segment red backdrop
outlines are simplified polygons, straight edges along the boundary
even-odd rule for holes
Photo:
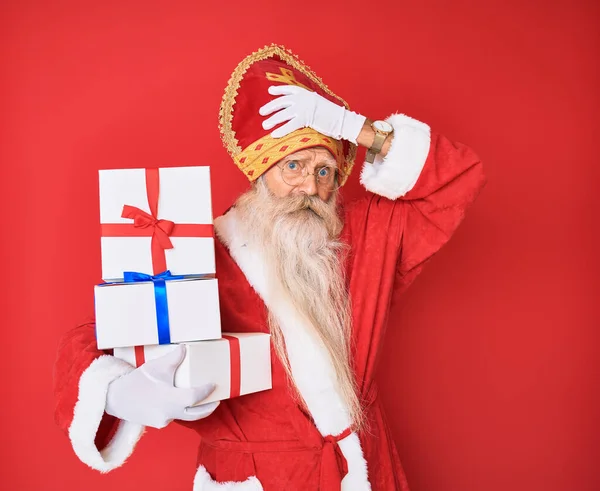
[[[594,149],[598,137],[599,77],[598,2],[575,1],[489,1],[279,2],[276,7],[269,2],[140,2],[22,1],[2,1],[0,16],[1,84],[0,137],[3,281],[2,286],[1,429],[3,437],[0,480],[2,490],[158,489],[191,490],[196,442],[192,433],[177,427],[148,432],[126,466],[103,477],[77,461],[65,436],[53,425],[52,368],[58,339],[65,331],[93,312],[93,285],[100,278],[97,189],[97,169],[148,166],[212,165],[215,214],[220,214],[247,185],[221,146],[216,117],[224,85],[236,64],[251,51],[271,42],[283,43],[302,57],[352,108],[376,119],[398,110],[425,121],[449,137],[470,144],[484,159],[490,182],[449,245],[439,253],[393,311],[379,377],[392,429],[413,491],[600,490],[598,413],[598,263],[593,233],[598,205],[598,159]],[[345,193],[360,194],[356,171]]]

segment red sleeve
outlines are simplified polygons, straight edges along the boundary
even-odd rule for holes
[[[423,265],[447,242],[463,220],[467,210],[477,197],[486,181],[481,162],[476,154],[467,146],[452,142],[443,136],[432,134],[430,152],[415,186],[401,198],[404,209],[404,224],[399,253],[398,271],[401,289],[407,287],[419,273]]]
[[[107,391],[109,382],[135,369],[128,364],[97,348],[93,323],[87,323],[70,330],[61,339],[54,368],[55,422],[69,437],[75,453],[84,463],[101,472],[107,472],[123,464],[133,450],[143,431],[144,427],[132,423],[118,420],[104,412]]]
[[[358,380],[362,380],[361,393],[368,400],[370,391],[394,293],[405,290],[414,280],[424,265],[449,239],[464,218],[466,211],[483,187],[485,180],[479,158],[466,146],[453,143],[443,136],[431,133],[428,126],[401,115],[392,117],[395,137],[385,159],[376,159],[375,165],[365,164],[360,179],[369,192],[364,198],[349,204],[346,208],[344,229],[342,239],[351,246],[347,267],[353,310],[354,361]]]
[[[67,332],[60,341],[54,368],[55,422],[67,436],[73,417],[73,410],[77,401],[78,393],[78,383],[82,374],[91,364],[95,360],[106,353],[97,349],[94,332],[94,323],[90,322],[77,327]],[[109,440],[109,435],[114,432],[117,422],[116,418],[105,414],[102,420],[96,436],[96,444],[98,448],[104,448]]]
[[[398,287],[403,290],[414,280],[425,262],[433,256],[449,239],[462,221],[468,208],[476,198],[486,182],[480,159],[470,148],[431,131],[428,125],[397,113],[386,120],[394,127],[394,138],[385,159],[378,157],[373,164],[364,164],[360,180],[367,189],[377,196],[378,206],[368,205],[364,213],[377,215],[363,220],[382,225],[372,230],[369,241],[382,241],[392,242],[389,246],[397,252],[397,272],[400,283]]]

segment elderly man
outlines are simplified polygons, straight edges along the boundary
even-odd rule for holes
[[[377,395],[374,374],[393,296],[409,286],[427,261],[446,243],[485,183],[480,161],[470,149],[432,132],[427,125],[399,113],[377,122],[348,110],[345,102],[333,94],[309,68],[281,46],[269,46],[245,58],[234,72],[225,91],[220,114],[221,136],[232,159],[253,184],[228,212],[215,220],[217,269],[224,332],[271,332],[273,389],[212,404],[199,404],[214,388],[210,386],[187,389],[173,387],[174,372],[185,354],[183,347],[136,369],[96,348],[93,325],[84,325],[68,333],[60,347],[56,367],[56,419],[69,436],[76,454],[85,464],[105,473],[125,463],[146,426],[163,427],[173,420],[197,432],[201,438],[194,489],[255,491],[405,490],[409,489]],[[368,193],[356,202],[341,204],[338,193],[352,170],[357,144],[369,149],[360,177]]]

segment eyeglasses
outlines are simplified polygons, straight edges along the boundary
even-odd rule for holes
[[[329,191],[334,191],[341,187],[342,177],[341,171],[335,167],[327,165],[316,167],[313,173],[308,173],[307,166],[296,160],[290,160],[277,164],[281,171],[282,180],[287,184],[294,187],[302,184],[310,174],[316,176],[316,183],[318,188]]]

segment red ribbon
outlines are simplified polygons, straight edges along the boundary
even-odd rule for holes
[[[145,363],[145,357],[144,346],[136,346],[134,347],[135,359],[135,366],[138,367]]]
[[[336,436],[329,435],[324,437],[322,456],[320,483],[320,489],[341,491],[341,482],[348,472],[348,466],[347,461],[340,448],[338,442],[349,436],[352,432],[351,428],[347,428],[344,432]]]
[[[241,390],[241,366],[240,343],[239,338],[227,335],[222,335],[222,337],[228,341],[230,353],[230,398],[232,398],[240,396]]]
[[[151,247],[153,274],[159,274],[167,269],[165,250],[174,248],[169,237],[213,237],[213,224],[176,224],[170,220],[158,219],[158,207],[160,183],[159,178],[159,169],[145,169],[147,198],[150,210],[150,214],[134,206],[124,205],[121,217],[132,219],[134,223],[128,224],[101,224],[101,235],[105,237],[124,237],[139,236],[152,237]]]

